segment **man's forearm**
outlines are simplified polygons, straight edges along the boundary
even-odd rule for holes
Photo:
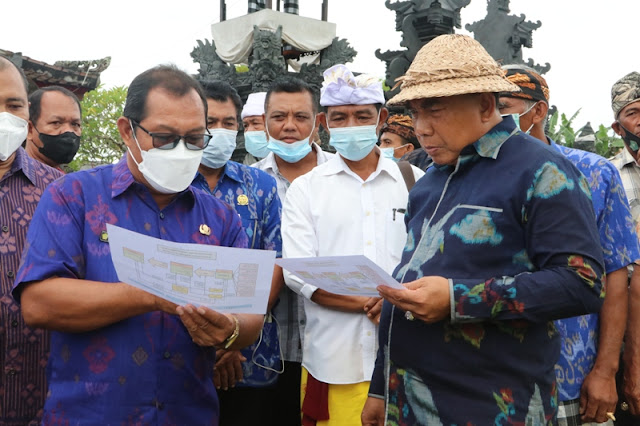
[[[328,308],[346,312],[365,313],[364,308],[365,304],[368,302],[369,298],[356,296],[346,296],[334,294],[318,288],[312,295],[311,300],[315,303]]]
[[[627,328],[624,351],[625,367],[626,372],[635,374],[640,378],[640,266],[635,265],[629,288],[629,294]]]
[[[123,283],[108,283],[68,278],[51,278],[44,280],[30,283],[26,285],[21,294],[21,300],[22,312],[26,323],[31,326],[66,332],[85,332],[101,328],[122,320],[128,318],[158,309],[157,303],[158,298],[151,294]],[[168,310],[171,304],[166,302]]]
[[[607,274],[606,279],[606,295],[599,318],[599,328],[598,347],[596,359],[593,369],[608,375],[614,376],[618,369],[619,365],[620,350],[622,345],[627,319],[627,309],[621,309],[628,305],[628,275],[626,267]]]

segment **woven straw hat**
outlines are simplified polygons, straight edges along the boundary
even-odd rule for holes
[[[401,84],[401,92],[388,101],[388,105],[401,105],[410,100],[479,93],[516,92],[520,91],[519,87],[506,79],[503,71],[497,63],[477,41],[467,36],[455,34],[453,35],[442,35],[434,39],[420,49],[405,75],[396,80]]]

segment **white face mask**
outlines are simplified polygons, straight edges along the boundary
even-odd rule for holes
[[[0,115],[0,161],[4,162],[19,148],[26,138],[28,131],[28,123],[27,121],[8,112],[2,112]]]
[[[223,167],[230,159],[236,147],[236,137],[238,132],[222,128],[208,129],[212,137],[204,151],[202,158],[202,164],[208,167],[215,169]]]
[[[147,151],[142,151],[135,135],[135,131],[130,121],[133,137],[140,151],[142,160],[139,164],[129,149],[129,154],[138,167],[138,169],[145,178],[151,187],[157,191],[164,194],[171,194],[180,192],[186,189],[190,184],[194,178],[203,155],[203,150],[191,150],[187,149],[185,143],[181,140],[175,148],[170,150],[164,150],[153,148]]]

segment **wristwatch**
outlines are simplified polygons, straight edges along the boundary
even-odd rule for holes
[[[223,345],[224,349],[228,349],[234,342],[238,337],[240,332],[240,324],[238,319],[235,315],[231,315],[235,323],[235,327],[233,331],[230,336],[227,337],[223,343]]]

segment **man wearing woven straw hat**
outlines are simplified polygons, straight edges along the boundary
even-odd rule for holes
[[[623,77],[614,84],[611,90],[612,107],[616,121],[611,125],[615,132],[623,138],[625,148],[612,159],[612,163],[618,168],[630,205],[636,231],[640,237],[640,157],[639,153],[640,139],[640,72],[631,72]],[[640,416],[640,267],[635,267],[629,288],[629,310],[628,327],[625,339],[624,356],[624,379],[623,390],[626,401],[621,408],[626,409],[636,416]]]
[[[383,157],[376,146],[378,125],[386,120],[387,110],[381,107],[385,101],[380,80],[366,75],[355,77],[345,65],[337,65],[325,71],[320,103],[326,110],[319,119],[330,133],[330,142],[340,154],[295,180],[290,186],[283,207],[282,233],[283,241],[283,257],[301,257],[365,255],[388,272],[399,262],[406,236],[403,214],[407,207],[408,191],[400,168],[392,161]],[[380,298],[336,295],[315,287],[296,276],[285,272],[285,281],[289,287],[304,297],[306,321],[303,354],[303,424],[330,425],[340,426],[358,424],[368,390],[377,350],[377,324],[382,303]],[[418,169],[410,167],[414,180],[419,179],[424,173]]]
[[[379,339],[380,348],[362,421],[364,425],[401,424],[449,425],[454,424],[555,424],[557,407],[554,366],[559,354],[559,339],[551,320],[599,311],[604,293],[602,255],[586,180],[567,159],[520,131],[511,117],[502,119],[497,108],[497,93],[520,90],[505,78],[501,69],[476,40],[460,35],[446,35],[436,38],[421,49],[404,77],[401,92],[388,103],[407,105],[412,112],[415,132],[420,142],[435,162],[411,191],[406,219],[408,236],[402,259],[393,274],[407,289],[397,290],[384,286],[377,288],[385,300],[381,316]]]
[[[380,149],[385,157],[397,162],[405,155],[420,147],[419,143],[415,135],[413,128],[412,118],[406,115],[396,114],[389,117],[382,127],[380,133],[379,143]]]
[[[627,305],[628,291],[628,278],[627,267],[640,257],[637,235],[627,225],[633,222],[630,210],[617,169],[607,160],[596,154],[555,144],[544,132],[549,100],[549,89],[545,79],[534,70],[522,65],[509,65],[504,67],[507,79],[521,87],[521,92],[502,93],[499,104],[501,114],[518,114],[522,129],[530,129],[530,134],[553,148],[568,158],[586,177],[591,189],[593,207],[596,215],[605,266],[607,289],[606,297],[599,315],[594,314],[564,319],[554,322],[562,340],[561,355],[556,365],[556,375],[559,399],[558,422],[560,426],[595,425],[597,421],[612,426],[614,421],[606,414],[615,412],[617,396],[615,379],[628,311],[619,307]]]

